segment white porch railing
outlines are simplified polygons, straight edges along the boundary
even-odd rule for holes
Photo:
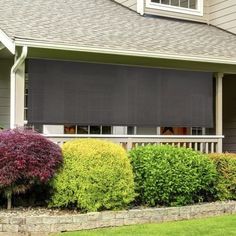
[[[223,144],[222,143],[223,136],[215,136],[205,135],[197,136],[183,135],[185,136],[179,135],[75,135],[73,134],[53,135],[43,135],[48,138],[55,143],[61,146],[64,143],[70,140],[77,138],[95,138],[108,140],[112,142],[117,143],[123,146],[127,151],[137,146],[144,146],[149,144],[158,145],[162,145],[166,144],[174,146],[191,148],[195,150],[200,151],[204,153],[216,153],[223,148],[219,146]]]

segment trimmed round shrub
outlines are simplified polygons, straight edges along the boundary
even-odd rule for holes
[[[216,200],[236,200],[236,154],[230,153],[222,153],[220,154],[210,154],[209,156],[214,162],[216,166],[218,177],[216,185]]]
[[[53,182],[54,192],[50,206],[53,207],[76,207],[84,211],[94,211],[108,209],[120,209],[124,207],[134,199],[134,182],[132,170],[129,159],[125,150],[119,145],[106,141],[94,139],[79,139],[65,143],[62,148],[64,160],[64,166],[56,177]]]
[[[48,182],[59,168],[62,162],[62,155],[60,147],[39,134],[31,130],[23,129],[19,129],[7,130],[0,132],[0,189],[8,199],[8,208],[11,208],[11,198],[13,193],[23,193],[29,189],[34,184],[44,183]]]
[[[195,151],[191,149],[173,147],[168,145],[158,146],[147,145],[143,147],[138,147],[130,151],[129,155],[133,166],[135,181],[135,189],[138,196],[136,200],[138,204],[153,206],[159,205],[172,206],[185,205],[208,200],[208,198],[212,197],[212,191],[215,179],[216,179],[216,172],[214,164],[207,156]]]

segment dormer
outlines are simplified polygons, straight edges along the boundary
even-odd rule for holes
[[[167,17],[171,18],[187,20],[207,23],[208,17],[208,1],[210,0],[136,0],[137,2],[137,12],[141,14],[152,15]]]
[[[171,12],[185,14],[200,16],[203,16],[203,0],[146,0],[146,4],[145,4],[147,8],[154,9]]]
[[[209,0],[113,0],[137,12],[142,15],[153,15],[172,18],[179,19],[208,23],[208,4]]]
[[[194,21],[216,26],[216,27],[221,28],[230,32],[236,34],[236,4],[234,4],[234,1],[226,0],[228,1],[212,0],[113,0],[135,11],[141,15],[158,16],[191,21]]]

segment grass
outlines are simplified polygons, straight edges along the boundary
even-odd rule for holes
[[[216,217],[203,219],[191,220],[187,221],[171,222],[159,224],[147,224],[131,226],[93,230],[80,231],[76,232],[58,234],[61,236],[232,236],[236,235],[236,215],[228,215],[226,216]]]

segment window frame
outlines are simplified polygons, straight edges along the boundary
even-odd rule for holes
[[[191,135],[194,135],[192,136],[197,135],[199,136],[200,135],[206,135],[206,128],[202,127],[192,127],[191,130]]]
[[[146,7],[154,9],[162,10],[167,11],[179,13],[193,15],[199,16],[203,16],[203,0],[197,0],[197,9],[194,9],[181,7],[169,5],[158,3],[152,2],[152,0],[146,0]]]
[[[62,133],[66,135],[71,133],[66,133],[65,130],[66,127],[74,126],[75,128],[75,132],[72,134],[78,135],[76,134],[81,134],[79,133],[78,132],[79,127],[87,127],[88,129],[88,133],[82,135],[92,135],[90,134],[99,135],[109,135],[113,134],[113,126],[103,125],[86,125],[70,124],[63,124],[62,127],[63,125],[63,127],[64,132]],[[97,127],[95,126],[99,127],[100,131],[99,133],[91,133],[91,127]],[[108,134],[104,134],[103,132],[103,128],[106,127],[110,127],[111,132]]]

